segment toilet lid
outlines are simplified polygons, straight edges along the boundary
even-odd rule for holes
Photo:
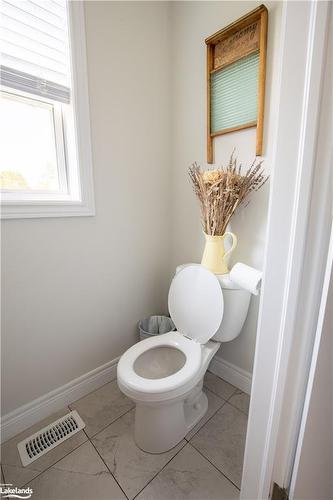
[[[216,276],[201,265],[195,264],[193,265],[188,265],[176,274],[170,286],[168,298],[168,303],[170,315],[178,330],[182,334],[202,344],[204,344],[213,337],[219,328],[222,321],[224,308],[223,293],[219,282]]]

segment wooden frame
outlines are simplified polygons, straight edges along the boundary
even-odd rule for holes
[[[268,13],[267,8],[263,5],[260,6],[236,21],[206,39],[205,42],[207,46],[207,162],[212,164],[214,159],[213,148],[213,141],[214,137],[247,128],[253,127],[257,127],[256,150],[256,155],[262,155],[263,122],[264,116],[265,83],[266,71],[267,28],[268,24]],[[211,75],[222,68],[258,50],[259,48],[259,65],[257,121],[226,129],[213,133],[211,129]],[[245,28],[258,21],[258,42],[256,47],[249,48],[248,52],[243,52],[239,58],[235,58],[223,64],[216,65],[214,62],[216,46]]]

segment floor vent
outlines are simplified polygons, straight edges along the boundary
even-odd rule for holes
[[[85,424],[77,412],[74,410],[55,421],[29,437],[20,442],[17,446],[23,466],[27,466],[34,461],[84,428]]]

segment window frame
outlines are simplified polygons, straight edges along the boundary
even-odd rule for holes
[[[62,104],[55,101],[19,90],[15,90],[9,87],[3,86],[2,91],[3,95],[10,95],[9,99],[14,101],[26,103],[32,106],[44,108],[48,109],[52,117],[55,152],[57,160],[57,167],[59,183],[59,189],[54,191],[50,190],[16,190],[6,189],[1,192],[2,202],[18,202],[17,198],[19,197],[21,201],[34,201],[44,199],[49,200],[70,199],[68,177],[68,166],[66,160],[67,152],[64,137],[64,121],[63,117]]]
[[[1,193],[1,219],[12,219],[50,217],[91,216],[95,215],[93,184],[91,142],[87,68],[84,11],[83,2],[67,2],[69,25],[70,50],[72,77],[72,100],[73,116],[62,116],[62,110],[54,114],[56,119],[55,130],[57,134],[66,132],[66,138],[72,143],[72,147],[64,147],[60,155],[67,154],[67,179],[68,193],[38,193],[38,200],[34,191],[30,195],[22,193],[21,200],[11,199]],[[23,93],[32,100],[40,100],[47,103],[47,99],[40,99],[36,96]],[[20,95],[20,91],[14,93],[12,89],[7,89],[13,94]],[[71,134],[71,130],[74,130],[75,137]],[[54,108],[58,106],[52,101]]]

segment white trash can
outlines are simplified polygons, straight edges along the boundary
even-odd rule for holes
[[[170,317],[165,316],[155,315],[156,316],[151,316],[144,319],[139,322],[139,326],[140,340],[143,340],[150,337],[167,333],[171,331],[175,331],[176,327]]]

